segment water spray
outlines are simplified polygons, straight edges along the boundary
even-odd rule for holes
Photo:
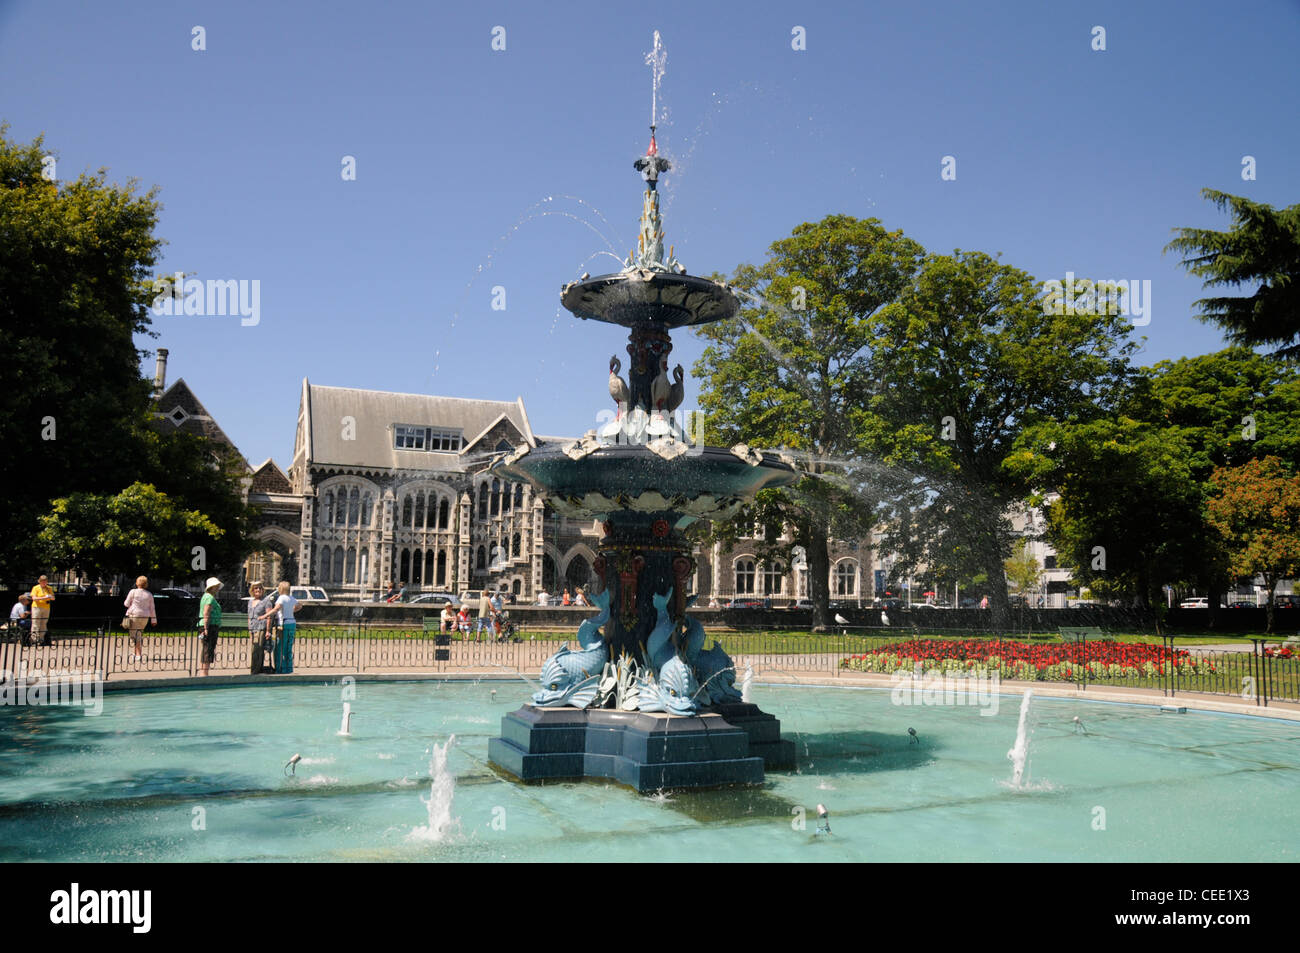
[[[818,826],[816,832],[818,835],[831,833],[831,829],[829,821],[829,814],[828,810],[824,805],[819,803],[817,806],[818,818]]]
[[[1088,733],[1082,721],[1078,716],[1074,716],[1073,720],[1074,728],[1074,732],[1077,734],[1081,733],[1086,735]]]

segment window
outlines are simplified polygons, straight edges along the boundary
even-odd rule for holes
[[[517,558],[520,556],[521,550],[521,534],[515,533],[512,538],[512,557]]]
[[[781,561],[771,564],[765,565],[763,572],[764,595],[778,595],[783,593],[785,568]]]
[[[856,578],[856,564],[852,561],[846,561],[840,563],[836,568],[836,594],[840,596],[853,596],[857,595]]]
[[[438,529],[449,529],[449,502],[445,499],[440,502],[438,510]]]
[[[751,560],[738,560],[735,564],[735,594],[753,594],[755,585],[755,563]]]
[[[463,444],[462,431],[414,425],[394,424],[394,448],[401,449],[440,452],[459,452]]]
[[[515,485],[514,492],[514,508],[518,509],[523,506],[523,495],[524,491],[523,484],[521,483]]]
[[[1057,556],[1054,554],[1044,555],[1044,570],[1057,569]]]

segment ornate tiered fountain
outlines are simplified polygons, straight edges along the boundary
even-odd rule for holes
[[[734,317],[740,305],[728,286],[689,274],[664,247],[657,184],[671,164],[659,155],[652,124],[649,148],[634,164],[646,183],[638,244],[619,273],[577,280],[561,288],[561,304],[578,317],[629,328],[627,380],[617,356],[610,359],[609,392],[617,408],[613,420],[571,443],[536,448],[521,446],[494,464],[494,470],[513,480],[525,480],[546,494],[553,508],[563,515],[601,521],[604,532],[593,568],[604,587],[591,598],[599,613],[579,626],[577,651],[563,648],[543,665],[540,689],[529,704],[502,718],[502,736],[490,742],[490,758],[499,768],[525,781],[586,777],[612,778],[639,790],[760,783],[766,768],[793,767],[794,745],[781,739],[779,721],[740,699],[733,662],[718,645],[706,650],[703,625],[685,611],[695,600],[688,591],[696,565],[684,529],[699,519],[727,519],[761,489],[791,483],[797,476],[789,463],[741,444],[729,449],[709,447],[691,438],[680,415],[684,374],[679,364],[669,378],[671,330]]]

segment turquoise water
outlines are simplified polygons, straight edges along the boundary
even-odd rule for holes
[[[1300,816],[1300,723],[1207,714],[1162,714],[1150,708],[1035,698],[1030,708],[1029,767],[1021,790],[1009,786],[1020,697],[1003,696],[993,718],[974,707],[896,707],[886,691],[756,686],[755,701],[778,717],[801,755],[798,773],[770,773],[764,788],[644,797],[610,784],[593,782],[524,786],[501,780],[486,763],[488,739],[526,693],[520,682],[357,683],[350,737],[339,737],[342,691],[338,683],[108,694],[98,718],[67,708],[0,708],[0,861],[510,860],[617,861],[798,860],[1296,861]],[[450,830],[440,840],[428,837],[431,746],[457,736],[445,763],[454,780]],[[832,836],[815,835],[817,803],[829,807]],[[284,763],[297,752],[304,758],[288,777]],[[1074,733],[1073,717],[1080,716],[1089,734]]]

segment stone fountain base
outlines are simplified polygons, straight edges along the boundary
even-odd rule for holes
[[[763,783],[765,769],[794,768],[794,743],[780,738],[780,722],[749,703],[723,704],[693,717],[606,709],[540,708],[528,704],[502,718],[501,737],[489,740],[489,758],[495,766],[525,782],[584,778],[609,778],[643,793],[666,789]]]

